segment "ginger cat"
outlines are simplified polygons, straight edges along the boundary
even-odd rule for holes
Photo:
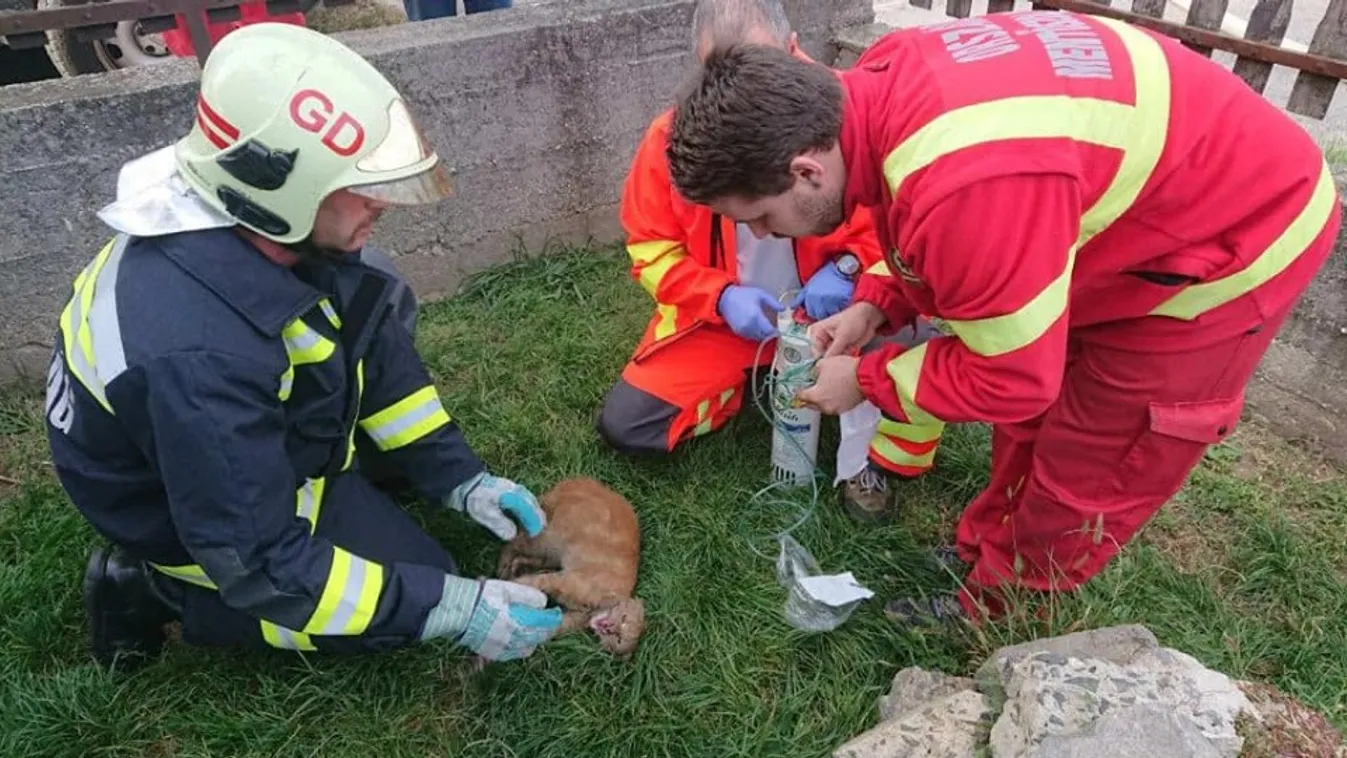
[[[558,636],[590,628],[606,651],[624,658],[633,652],[645,625],[643,601],[633,596],[637,578],[640,549],[640,532],[637,517],[630,503],[618,493],[592,478],[565,479],[538,498],[547,519],[547,526],[537,538],[521,533],[502,550],[497,571],[499,578],[538,588],[566,610]]]

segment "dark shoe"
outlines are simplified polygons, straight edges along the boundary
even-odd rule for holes
[[[92,653],[100,665],[111,668],[115,663],[126,669],[133,669],[160,655],[166,640],[164,625],[176,620],[176,615],[154,590],[148,566],[126,554],[121,548],[114,546],[95,549],[87,565],[83,588],[85,605],[90,627],[90,644]]]
[[[906,597],[891,599],[884,607],[885,616],[897,626],[908,628],[922,626],[931,626],[969,620],[956,595],[952,594],[939,594],[928,598],[918,598]]]
[[[961,559],[955,546],[949,545],[942,545],[932,550],[929,556],[932,563],[938,570],[958,575],[965,573],[969,566]]]
[[[895,514],[894,500],[889,485],[888,474],[871,463],[867,463],[861,472],[844,482],[842,497],[844,509],[856,521],[863,523],[882,523],[892,520]]]

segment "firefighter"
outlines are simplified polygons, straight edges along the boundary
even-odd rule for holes
[[[815,321],[835,314],[848,305],[859,279],[882,260],[869,213],[862,208],[830,234],[794,239],[755,236],[747,226],[679,196],[671,184],[665,152],[671,114],[666,111],[651,122],[636,152],[623,189],[619,218],[626,232],[632,277],[653,297],[655,309],[631,358],[606,396],[598,421],[599,434],[614,448],[629,453],[667,453],[695,437],[717,430],[741,410],[756,357],[767,367],[774,357],[774,342],[759,351],[760,343],[777,335],[776,314],[788,307]],[[895,496],[889,485],[889,477],[915,478],[932,467],[941,429],[886,420],[856,427],[872,437],[867,460],[845,480],[840,496],[847,512],[859,521],[882,521],[894,517]],[[800,47],[779,0],[701,0],[694,9],[693,40],[697,57],[703,60],[711,49],[740,41],[771,45],[812,64]],[[913,346],[938,333],[924,320],[892,337],[903,345]]]
[[[117,232],[74,281],[73,294],[62,314],[48,381],[48,433],[56,472],[77,508],[112,546],[96,549],[87,563],[84,591],[94,657],[104,666],[145,663],[163,648],[165,622],[180,621],[186,644],[352,653],[383,650],[444,637],[492,661],[525,657],[559,628],[560,615],[537,590],[510,583],[459,576],[455,560],[371,479],[401,477],[431,501],[467,514],[502,540],[543,529],[545,519],[529,489],[489,472],[448,414],[413,344],[405,283],[391,277],[386,257],[372,266],[360,254],[376,220],[389,205],[435,203],[450,192],[442,162],[428,146],[400,94],[369,63],[332,38],[295,25],[260,23],[224,37],[203,68],[193,127],[184,138],[123,168],[117,200],[99,214]]]
[[[862,282],[849,309],[811,327],[819,360],[816,383],[798,399],[833,414],[868,399],[893,420],[933,423],[979,421],[993,424],[990,482],[964,511],[956,529],[957,552],[969,569],[958,595],[892,599],[886,609],[898,624],[960,618],[975,623],[1006,614],[1013,600],[1076,589],[1096,575],[1178,489],[1209,446],[1228,438],[1240,420],[1245,388],[1261,357],[1332,249],[1340,224],[1336,188],[1318,146],[1298,125],[1227,70],[1167,37],[1112,20],[1055,11],[993,14],[893,32],[876,41],[845,73],[831,73],[764,46],[741,46],[711,56],[676,111],[669,141],[672,179],[683,194],[764,233],[797,236],[829,233],[857,208],[873,209],[891,277]],[[857,359],[846,352],[873,334],[907,324],[918,309],[944,319],[953,331],[910,350],[891,345]]]

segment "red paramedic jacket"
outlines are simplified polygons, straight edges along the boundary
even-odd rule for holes
[[[922,311],[944,320],[957,336],[939,337],[909,351],[892,344],[863,356],[857,372],[861,390],[889,417],[900,422],[1023,421],[1043,413],[1057,397],[1063,378],[1068,331],[1097,343],[1145,352],[1182,351],[1236,336],[1296,300],[1323,262],[1323,255],[1300,255],[1317,239],[1338,233],[1338,194],[1318,146],[1302,129],[1233,74],[1168,38],[1120,22],[1056,11],[991,14],[889,33],[841,75],[845,93],[841,146],[848,169],[846,208],[871,207],[886,261],[859,281],[855,299],[877,305],[896,329]]]

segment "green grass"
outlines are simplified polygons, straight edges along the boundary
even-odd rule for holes
[[[592,429],[605,389],[619,371],[649,312],[646,295],[627,277],[620,251],[568,250],[481,274],[458,298],[426,307],[418,338],[445,399],[472,442],[496,470],[539,490],[572,474],[597,476],[633,499],[642,518],[645,560],[638,590],[650,609],[647,635],[631,662],[612,661],[587,637],[562,638],[527,660],[472,673],[470,656],[442,643],[370,658],[302,658],[288,653],[227,653],[172,646],[161,663],[132,676],[102,674],[87,660],[78,585],[86,556],[96,537],[74,512],[46,466],[38,397],[12,393],[0,400],[0,472],[22,482],[0,493],[0,756],[577,756],[820,756],[875,722],[875,701],[898,669],[913,665],[967,673],[995,646],[1032,636],[1115,623],[1145,622],[1163,641],[1235,676],[1269,680],[1347,725],[1347,483],[1289,446],[1248,427],[1211,455],[1176,502],[1086,592],[1062,602],[1047,625],[1018,621],[977,634],[897,633],[880,613],[884,596],[947,588],[951,581],[927,567],[922,551],[946,539],[954,518],[985,480],[989,440],[981,426],[952,428],[930,476],[901,490],[908,506],[899,522],[883,528],[859,528],[838,512],[831,488],[798,536],[828,571],[850,570],[879,594],[839,630],[818,636],[795,632],[779,617],[784,595],[771,564],[750,550],[791,515],[783,505],[749,505],[768,472],[768,425],[753,411],[669,459],[632,461],[608,452]],[[491,570],[495,546],[483,531],[459,516],[412,505],[415,514],[476,573]],[[829,425],[823,450],[836,443],[835,423]]]

